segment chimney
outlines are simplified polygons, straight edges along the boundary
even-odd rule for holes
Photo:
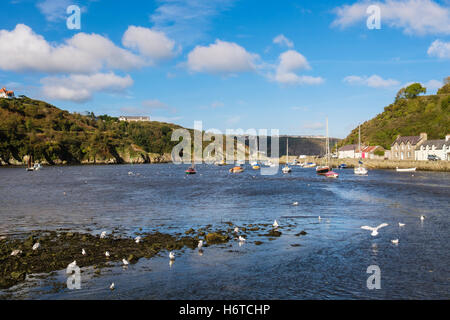
[[[426,141],[427,139],[427,133],[420,133],[420,137],[422,141]]]
[[[445,137],[445,141],[447,142],[450,141],[450,134],[447,134]]]

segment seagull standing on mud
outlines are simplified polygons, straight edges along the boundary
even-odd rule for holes
[[[388,224],[387,223],[383,223],[378,226],[376,227],[365,226],[362,226],[361,229],[372,231],[371,235],[373,236],[377,236],[378,234],[378,230],[384,227],[388,226]]]
[[[85,249],[82,249],[82,255],[86,255],[86,253]]]
[[[199,240],[198,247],[199,250],[202,250],[203,244],[203,240]]]
[[[38,242],[34,244],[32,248],[33,251],[38,250],[36,249],[40,248],[40,243]]]
[[[106,231],[103,231],[100,236],[101,239],[104,239],[106,236]]]
[[[122,262],[124,266],[128,266],[129,264],[129,263],[126,259],[122,259]]]
[[[244,237],[240,236],[239,237],[239,241],[241,242],[245,242],[246,240]]]
[[[135,239],[135,241],[138,245],[140,243],[142,238],[139,236],[138,235]]]
[[[239,232],[239,228],[237,227],[234,228],[234,233],[238,233]]]
[[[16,256],[22,253],[22,251],[20,250],[14,250],[13,252],[12,250],[11,256]]]
[[[171,251],[169,254],[169,258],[171,261],[175,260],[175,254]]]
[[[109,251],[106,251],[105,254],[106,257],[110,257],[110,255]]]

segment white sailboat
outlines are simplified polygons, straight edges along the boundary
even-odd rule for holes
[[[290,173],[291,171],[291,169],[288,164],[289,155],[288,152],[288,137],[287,139],[287,148],[286,152],[287,158],[285,166],[282,168],[282,172],[286,174],[286,173]]]
[[[357,175],[368,175],[368,171],[365,167],[361,166],[362,162],[361,161],[361,156],[358,162],[359,162],[359,166],[354,168],[354,174]],[[361,143],[361,137],[360,124],[359,127],[359,151],[361,154],[362,156]]]

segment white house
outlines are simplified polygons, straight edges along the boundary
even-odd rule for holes
[[[450,134],[445,136],[447,137],[441,140],[427,140],[415,151],[417,160],[428,160],[428,155],[433,155],[438,157],[442,160],[450,160]]]
[[[4,88],[3,88],[1,89],[0,90],[0,98],[14,98],[14,91],[8,91]]]
[[[150,117],[144,116],[120,116],[119,119],[119,121],[136,122],[146,122],[150,121]]]
[[[357,148],[358,150],[358,146],[357,144],[353,144],[351,145],[346,145],[338,149],[338,158],[342,159],[347,158],[356,158]]]

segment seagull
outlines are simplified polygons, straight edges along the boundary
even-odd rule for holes
[[[246,240],[244,237],[240,236],[239,237],[239,241],[241,242],[245,242]]]
[[[175,260],[175,254],[172,252],[170,252],[169,255],[170,260],[173,260],[171,261]]]
[[[106,257],[110,257],[110,255],[109,251],[106,251],[105,254]]]
[[[396,240],[391,240],[392,243],[396,245],[398,245],[399,241],[399,239],[394,239]]]
[[[203,240],[200,240],[198,244],[198,249],[201,250],[203,245]]]
[[[402,227],[406,225],[403,223],[399,223],[401,222],[398,223],[399,227]]]
[[[68,268],[73,268],[77,266],[76,261],[77,260],[73,261],[73,262],[69,264],[67,268],[70,269]]]
[[[135,239],[135,241],[137,244],[140,243],[142,238],[139,236],[138,235]]]
[[[16,256],[22,253],[22,251],[20,250],[14,250],[13,252],[12,250],[11,256]]]
[[[104,239],[106,236],[106,231],[103,231],[100,236],[101,239]]]
[[[129,263],[126,259],[122,259],[123,265],[125,266],[129,265]]]
[[[378,235],[378,229],[388,226],[388,224],[387,223],[383,223],[378,226],[376,227],[365,226],[362,226],[361,229],[372,231],[371,235],[374,236]]]
[[[318,216],[318,220],[321,221],[322,220],[321,216]]]
[[[234,233],[238,233],[239,232],[239,228],[237,227],[234,228]]]
[[[294,206],[298,206],[299,203],[296,201],[297,202],[293,202],[292,205]]]
[[[421,215],[420,218],[421,221],[424,221],[425,217],[424,215]]]
[[[274,229],[275,228],[278,228],[279,226],[278,222],[275,220],[273,224]]]
[[[38,250],[36,249],[40,248],[40,242],[39,244],[38,242],[34,244],[32,248],[32,250]]]
[[[86,255],[86,253],[85,249],[82,249],[82,255]]]
[[[115,288],[115,286],[114,281],[110,286],[110,290],[114,290]]]

